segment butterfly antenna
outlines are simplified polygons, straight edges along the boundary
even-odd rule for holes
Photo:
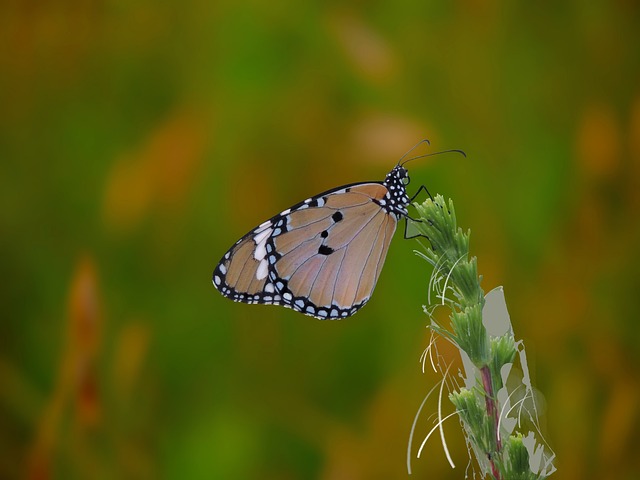
[[[399,161],[398,166],[402,166],[409,162],[414,160],[432,156],[448,153],[458,153],[462,155],[466,158],[466,155],[464,151],[457,149],[449,149],[451,150],[447,150],[436,152],[425,154],[413,157],[410,158],[401,163]]]
[[[399,160],[397,165],[401,166],[402,164],[402,160],[406,157],[418,147],[422,144],[425,143],[430,146],[430,141],[427,139],[423,139],[415,145],[402,156]]]

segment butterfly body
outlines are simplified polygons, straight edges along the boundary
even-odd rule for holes
[[[353,315],[369,300],[379,276],[398,221],[408,215],[407,208],[410,201],[405,188],[409,178],[405,168],[397,164],[382,182],[362,182],[339,187],[309,198],[287,209],[250,231],[229,249],[213,271],[213,285],[225,296],[237,302],[280,305],[320,319],[339,319]]]

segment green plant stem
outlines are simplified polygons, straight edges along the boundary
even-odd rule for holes
[[[480,285],[481,277],[477,272],[477,262],[475,257],[469,257],[469,232],[464,232],[457,227],[455,211],[451,199],[447,204],[441,195],[416,206],[421,220],[413,224],[422,236],[428,239],[430,245],[422,256],[434,266],[434,277],[438,286],[437,293],[442,302],[450,307],[451,330],[432,321],[431,328],[448,339],[469,357],[475,368],[476,387],[471,391],[463,388],[458,392],[453,392],[450,396],[461,418],[469,440],[478,456],[478,462],[484,473],[498,480],[511,477],[505,476],[505,449],[498,430],[500,405],[497,400],[497,392],[502,386],[501,370],[502,366],[513,361],[516,351],[513,336],[509,334],[496,338],[491,338],[486,331],[482,316],[485,303],[484,293]]]

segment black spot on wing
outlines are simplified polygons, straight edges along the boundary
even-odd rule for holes
[[[334,249],[325,245],[321,245],[318,250],[318,252],[319,254],[327,256],[333,253],[334,253]]]
[[[333,221],[337,223],[338,222],[339,222],[343,219],[343,215],[340,211],[336,211],[332,216]]]

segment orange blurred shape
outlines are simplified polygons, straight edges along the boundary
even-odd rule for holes
[[[207,130],[200,117],[191,112],[178,112],[164,124],[149,138],[144,152],[155,182],[157,194],[157,200],[170,205],[183,200],[195,177],[196,170],[200,163],[206,146]]]
[[[640,94],[638,94],[634,100],[631,107],[630,122],[630,150],[636,167],[640,162]]]
[[[29,457],[26,476],[30,479],[46,479],[52,476],[52,458],[56,451],[64,418],[72,405],[76,407],[74,412],[76,421],[80,427],[92,427],[98,423],[100,416],[100,403],[96,363],[102,336],[103,318],[99,290],[97,270],[93,258],[84,254],[78,261],[70,286],[68,300],[68,315],[66,333],[66,343],[60,357],[56,382],[43,410]]]
[[[149,342],[150,332],[148,326],[138,321],[134,321],[123,328],[118,337],[114,359],[113,374],[115,387],[118,394],[125,399],[129,397],[133,387],[138,379],[143,362],[147,354]]]
[[[631,141],[631,153],[633,156],[636,164],[640,162],[640,94],[638,94],[633,102],[631,109],[631,117],[629,121],[630,125],[629,130],[629,137]]]
[[[362,421],[363,425],[358,430],[349,429],[342,425],[334,425],[328,431],[325,442],[325,457],[324,470],[320,476],[322,480],[349,479],[388,479],[406,477],[406,466],[401,462],[405,459],[408,439],[407,419],[417,408],[408,397],[398,390],[398,385],[387,383],[380,388],[371,399]],[[412,468],[420,468],[420,462],[430,462],[424,458],[416,459],[416,452],[427,430],[416,431],[412,451]],[[448,464],[443,471],[444,463],[438,465],[430,464],[431,478],[443,478],[449,470]],[[450,441],[449,447],[454,455],[458,452],[458,446]],[[454,419],[451,424],[455,430],[459,428]],[[423,412],[425,418],[430,417],[429,412]],[[420,426],[429,425],[428,421],[423,421]]]
[[[363,152],[364,156],[375,162],[385,165],[390,169],[395,159],[396,161],[415,144],[429,136],[428,140],[433,144],[437,135],[433,135],[433,129],[411,119],[386,113],[369,113],[358,121],[352,133],[353,150],[357,152]],[[422,145],[411,154],[418,155],[435,151],[427,145]]]
[[[80,373],[79,383],[76,396],[76,406],[77,404],[76,414],[80,425],[87,427],[96,426],[99,422],[101,415],[98,381],[96,374],[95,368],[88,367],[83,369]]]
[[[169,210],[177,209],[185,199],[189,188],[197,177],[196,173],[201,161],[206,147],[209,129],[205,116],[181,109],[153,130],[138,148],[121,156],[114,164],[108,176],[104,196],[103,213],[106,224],[119,231],[129,231],[139,224],[150,212],[153,207]]]
[[[640,393],[635,379],[618,375],[617,381],[611,385],[602,420],[600,441],[603,464],[613,466],[624,464],[625,456],[631,454],[631,450],[629,446],[634,444],[635,436],[634,427],[637,423],[640,411],[638,407],[640,400]]]
[[[231,172],[228,182],[224,185],[225,195],[234,205],[234,209],[224,208],[225,215],[227,215],[226,221],[236,229],[243,230],[249,225],[256,224],[274,212],[278,208],[274,196],[274,189],[278,184],[272,167],[261,159],[244,162],[231,162],[230,167]]]
[[[630,118],[629,135],[631,159],[631,170],[629,175],[630,187],[628,190],[630,204],[636,213],[640,205],[640,94],[638,94],[632,104]]]
[[[360,73],[366,79],[379,83],[390,79],[397,71],[397,61],[391,47],[379,34],[366,24],[357,14],[348,12],[336,12],[330,19],[330,26],[345,54],[356,72]]]
[[[403,457],[406,446],[406,426],[402,417],[410,407],[405,399],[401,398],[393,385],[387,384],[378,391],[367,406],[366,414],[363,419],[362,431],[355,431],[339,424],[330,430],[326,440],[324,470],[320,478],[329,480],[340,479],[397,478],[400,465],[398,459]]]
[[[98,284],[96,267],[92,258],[87,255],[83,255],[78,262],[71,284],[68,301],[69,319],[69,343],[80,351],[82,357],[94,357],[98,344],[102,323],[100,302],[98,296]]]
[[[614,112],[610,106],[605,104],[593,104],[588,106],[582,117],[577,134],[577,149],[579,162],[588,177],[609,179],[617,173],[619,168],[621,145],[619,125]]]
[[[113,166],[108,178],[103,207],[105,221],[108,225],[120,230],[129,230],[139,223],[147,214],[152,201],[152,186],[150,176],[147,170],[147,166],[131,156],[127,155],[119,159]]]
[[[600,453],[602,457],[602,465],[608,466],[612,472],[624,463],[625,457],[635,449],[634,444],[636,434],[634,427],[640,418],[640,390],[637,379],[637,374],[629,362],[628,353],[621,347],[617,338],[604,332],[593,332],[588,339],[589,356],[591,363],[590,377],[594,383],[603,382],[604,404],[601,417],[597,417],[599,431]],[[615,323],[613,318],[607,318],[606,314],[598,319],[605,324]]]
[[[98,384],[95,365],[100,347],[103,322],[99,292],[97,272],[93,259],[85,255],[79,261],[71,285],[69,300],[68,348],[67,353],[69,357],[69,374],[75,382],[76,414],[81,425],[90,426],[95,425],[99,418],[99,405]]]

